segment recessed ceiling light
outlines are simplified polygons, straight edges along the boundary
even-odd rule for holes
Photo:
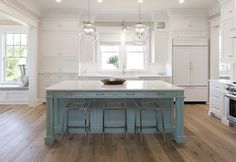
[[[104,1],[102,0],[97,0],[98,3],[102,3]]]
[[[56,0],[56,2],[60,3],[62,1],[60,0]]]
[[[138,0],[138,3],[143,3],[143,0]]]
[[[179,3],[184,3],[184,0],[179,0]]]

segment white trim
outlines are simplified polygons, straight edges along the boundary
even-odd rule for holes
[[[14,1],[5,0],[1,0],[0,3],[0,10],[8,15],[10,19],[13,19],[17,21],[22,24],[32,25],[33,26],[37,26],[40,20],[39,21],[39,16],[35,14],[29,10],[19,3]]]
[[[34,106],[39,104],[38,95],[37,90],[38,92],[38,82],[37,78],[38,72],[38,63],[37,56],[39,51],[38,50],[38,34],[39,30],[38,29],[38,25],[40,17],[35,14],[21,4],[15,1],[11,0],[1,0],[0,3],[0,10],[5,13],[9,16],[9,18],[13,19],[20,23],[28,26],[29,27],[28,38],[29,39],[28,50],[29,56],[28,54],[29,66],[29,83],[30,81],[29,88],[29,104],[30,106]]]

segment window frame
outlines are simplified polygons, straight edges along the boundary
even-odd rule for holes
[[[3,53],[2,58],[3,58],[2,65],[2,82],[5,84],[11,84],[15,85],[18,84],[19,80],[13,81],[8,81],[7,78],[7,59],[10,58],[24,58],[26,61],[26,67],[28,64],[28,52],[29,42],[28,33],[26,32],[6,32],[2,33],[2,43],[3,41],[2,46],[3,44],[2,53]],[[22,46],[26,46],[27,52],[27,56],[22,56],[22,55],[19,57],[14,56],[12,57],[8,57],[7,54],[7,47],[9,46],[13,46],[13,50],[15,50],[15,46],[19,46],[21,50],[21,48]],[[13,43],[12,45],[8,45],[7,42],[7,35],[9,34],[13,34]],[[17,35],[15,34],[20,34],[20,41],[19,45],[15,45],[14,39],[14,35]],[[21,35],[23,35],[24,33],[27,37],[27,43],[26,45],[22,45],[21,41]],[[15,54],[15,52],[12,53]]]

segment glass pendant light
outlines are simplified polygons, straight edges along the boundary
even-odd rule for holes
[[[141,5],[142,1],[139,0],[138,2],[139,4],[139,20],[138,22],[134,27],[137,39],[139,40],[144,39],[146,39],[147,35],[147,33],[148,27],[142,23],[140,19],[141,19]]]
[[[96,29],[95,24],[91,23],[90,20],[90,0],[88,0],[88,20],[87,22],[83,22],[83,24],[80,31],[81,35],[85,37],[87,39],[92,40],[96,40]]]

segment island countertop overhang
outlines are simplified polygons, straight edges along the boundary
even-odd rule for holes
[[[122,91],[171,91],[184,91],[184,88],[176,86],[172,84],[163,81],[143,80],[128,80],[122,85],[105,85],[100,81],[83,81],[81,80],[77,81],[73,81],[67,80],[47,88],[46,91]]]

